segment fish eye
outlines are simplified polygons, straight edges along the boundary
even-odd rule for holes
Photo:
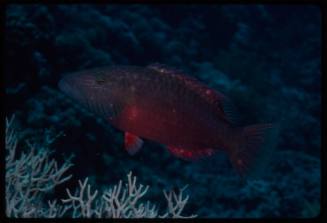
[[[96,83],[101,84],[105,83],[106,80],[104,74],[102,73],[98,73],[97,75],[96,73],[95,79]]]
[[[98,79],[97,77],[96,81],[98,84],[102,84],[106,81],[103,79]]]

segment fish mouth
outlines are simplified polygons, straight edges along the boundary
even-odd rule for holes
[[[70,78],[66,76],[59,81],[58,86],[60,90],[68,96],[74,99],[80,99],[81,97],[81,93],[79,89],[71,78]]]
[[[65,78],[63,78],[59,81],[58,85],[59,89],[63,92],[67,94],[68,94],[72,91],[71,87],[67,81],[66,82]]]

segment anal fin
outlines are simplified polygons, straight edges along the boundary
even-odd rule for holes
[[[214,152],[215,150],[211,148],[207,148],[194,150],[185,149],[180,147],[168,146],[168,150],[174,155],[177,157],[187,160],[197,160],[206,157],[210,156],[215,153]]]
[[[142,146],[143,144],[143,140],[139,138],[139,137],[128,132],[126,132],[124,138],[125,148],[130,155],[133,155],[137,153]]]

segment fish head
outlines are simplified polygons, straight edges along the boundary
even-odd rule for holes
[[[79,101],[80,101],[87,95],[87,91],[91,91],[93,83],[93,79],[92,75],[85,73],[72,73],[70,74],[66,74],[59,82],[58,86],[60,90],[70,97]]]
[[[67,95],[67,96],[85,106],[90,111],[101,116],[106,118],[116,116],[122,107],[121,104],[124,103],[124,94],[120,91],[121,88],[117,79],[117,75],[113,75],[110,71],[102,69],[98,69],[94,70],[91,70],[80,72],[73,73],[65,75],[59,82],[58,85],[59,89]]]
[[[64,75],[64,77],[59,81],[58,86],[60,90],[70,97],[76,100],[81,102],[89,98],[96,97],[99,95],[104,93],[104,89],[106,94],[110,93],[110,87],[105,80],[105,76],[101,73],[90,70],[90,71],[77,72]]]

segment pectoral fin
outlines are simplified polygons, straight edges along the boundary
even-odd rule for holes
[[[133,155],[137,153],[142,146],[143,144],[143,140],[139,138],[139,137],[128,132],[126,132],[124,138],[125,148],[130,155]]]

